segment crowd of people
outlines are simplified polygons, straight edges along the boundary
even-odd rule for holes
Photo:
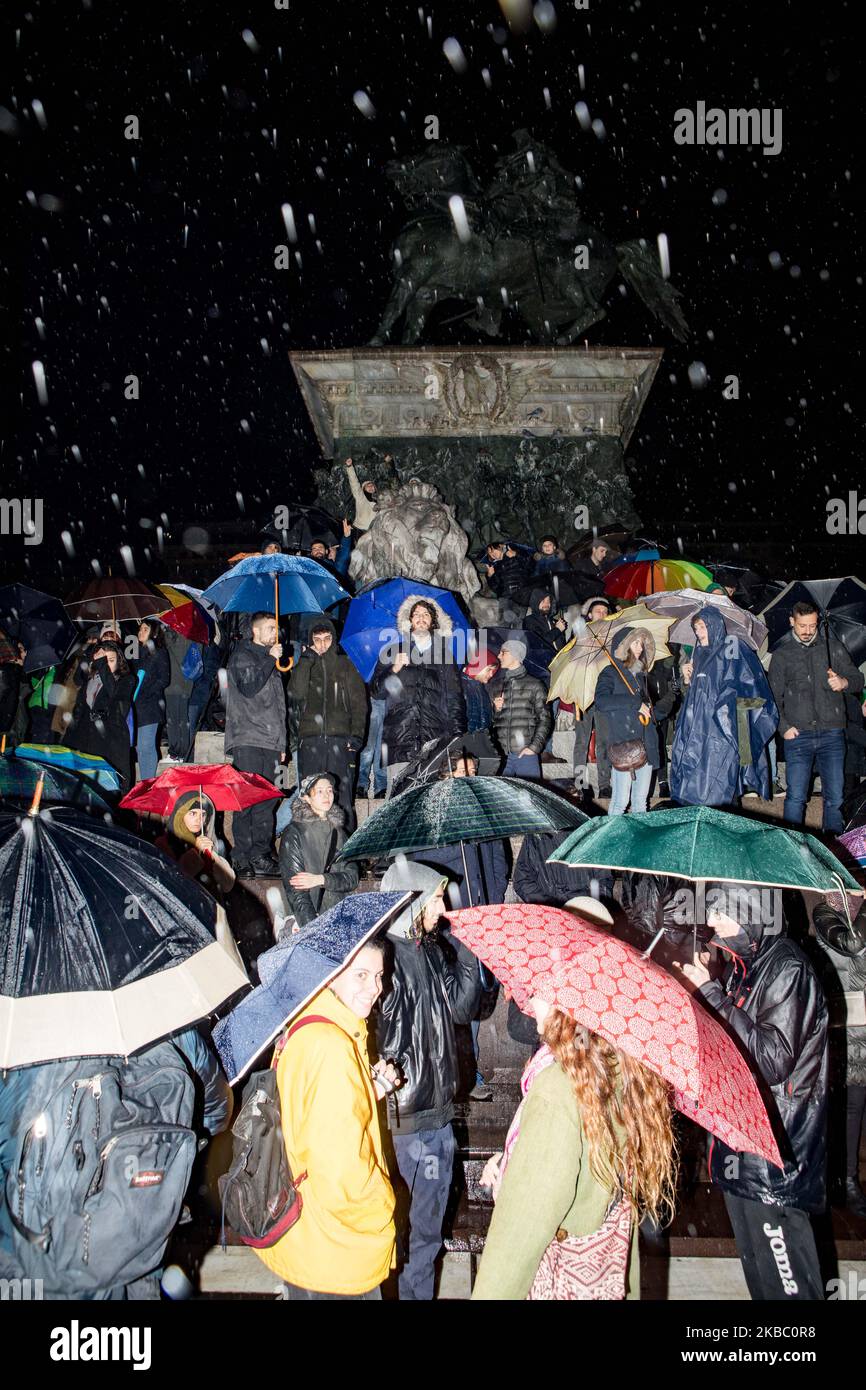
[[[732,642],[713,592],[747,607],[735,584],[714,584],[690,621],[693,640],[658,659],[656,637],[641,622],[616,626],[588,708],[551,697],[549,664],[588,628],[601,633],[623,607],[605,593],[605,578],[622,557],[614,543],[593,536],[570,562],[555,535],[532,541],[503,537],[476,556],[480,620],[468,649],[461,650],[450,609],[429,593],[409,594],[393,616],[397,640],[384,643],[367,680],[339,643],[344,613],[220,615],[209,644],[182,638],[155,615],[134,624],[107,619],[82,632],[70,655],[47,670],[24,675],[26,646],[0,633],[0,727],[6,752],[18,743],[63,744],[108,762],[126,789],[170,765],[193,761],[197,730],[224,722],[224,757],[285,793],[233,812],[230,835],[202,790],[178,796],[155,841],[165,855],[227,905],[251,878],[281,883],[283,899],[273,950],[287,952],[360,889],[359,867],[340,855],[356,823],[356,797],[391,800],[424,775],[434,754],[443,777],[496,776],[534,781],[558,771],[560,794],[596,815],[636,814],[658,804],[742,809],[750,798],[784,796],[782,822],[803,829],[813,776],[819,776],[827,843],[844,830],[842,803],[866,773],[863,674],[842,642],[822,631],[817,603],[794,603],[788,635],[763,657],[748,642]],[[789,905],[791,932],[767,933],[749,883],[738,884],[740,907],[672,928],[676,884],[655,877],[574,869],[548,861],[565,835],[527,835],[513,865],[508,840],[487,840],[468,859],[457,845],[398,857],[383,874],[378,891],[406,898],[381,931],[340,947],[340,967],[296,1015],[313,1025],[287,1037],[275,1064],[286,1149],[292,1172],[306,1175],[298,1222],[259,1253],[290,1298],[377,1298],[395,1269],[400,1300],[431,1300],[454,1172],[456,1106],[461,1093],[481,1104],[494,1095],[477,1063],[479,1023],[497,983],[448,926],[449,911],[510,900],[565,907],[578,897],[592,920],[645,938],[666,924],[667,966],[736,1039],[771,1105],[785,1167],[713,1143],[708,1169],[724,1195],[752,1298],[818,1299],[824,1287],[812,1221],[832,1196],[866,1219],[858,1165],[866,1099],[866,923],[824,903],[811,903],[802,941],[796,942],[797,910]],[[639,1297],[638,1228],[660,1226],[677,1208],[678,1133],[669,1088],[652,1070],[581,1026],[539,984],[526,1009],[509,1008],[511,1035],[532,1047],[518,1113],[483,1176],[496,1201],[473,1299]],[[14,1277],[19,1226],[11,1202],[18,1137],[50,1089],[52,1063],[0,1077],[0,1273]],[[348,461],[356,518],[308,546],[308,557],[348,585],[353,543],[375,524],[377,497]],[[203,1031],[170,1042],[207,1092],[202,1137],[227,1126],[232,1108],[228,1086]],[[76,1296],[150,1298],[159,1294],[159,1262],[152,1272]],[[474,1042],[477,1071],[461,1092],[460,1030]],[[605,1277],[592,1281],[586,1239],[602,1234]],[[847,1106],[841,1122],[827,1118],[834,1066]],[[841,1022],[828,1009],[828,996],[848,1003]],[[268,533],[260,552],[279,554],[280,538]]]

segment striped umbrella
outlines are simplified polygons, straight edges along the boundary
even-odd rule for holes
[[[65,769],[91,779],[102,789],[111,792],[121,791],[122,779],[117,770],[108,762],[99,756],[86,753],[61,745],[43,745],[32,743],[22,743],[15,748],[15,756],[31,762],[35,762]]]
[[[164,595],[170,604],[169,608],[154,615],[160,623],[176,632],[184,638],[197,643],[208,644],[213,638],[213,622],[203,605],[199,603],[188,593],[180,590],[169,584],[160,583],[154,587]]]
[[[694,562],[681,559],[661,558],[618,564],[604,578],[604,591],[608,596],[626,599],[636,599],[649,594],[690,588],[705,591],[714,581],[709,570]]]

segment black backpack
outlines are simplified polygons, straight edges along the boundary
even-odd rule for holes
[[[24,1277],[42,1280],[45,1296],[77,1298],[128,1284],[158,1269],[181,1210],[198,1144],[192,1127],[196,1087],[183,1055],[167,1040],[132,1058],[79,1059],[47,1064],[33,1091],[33,1105],[18,1135],[6,1180],[5,1200],[13,1232],[13,1261]]]
[[[307,1175],[306,1171],[293,1177],[285,1148],[276,1067],[282,1049],[295,1032],[307,1024],[324,1023],[340,1027],[324,1016],[308,1015],[292,1025],[278,1044],[270,1068],[252,1074],[243,1091],[241,1108],[232,1127],[233,1148],[230,1169],[218,1180],[222,1202],[222,1246],[226,1247],[226,1224],[247,1245],[259,1249],[272,1247],[299,1220],[304,1202],[299,1189]]]

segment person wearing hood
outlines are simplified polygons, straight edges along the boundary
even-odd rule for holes
[[[371,697],[386,700],[382,749],[387,771],[389,798],[396,777],[417,757],[425,743],[466,733],[466,710],[460,675],[451,646],[452,620],[435,600],[409,595],[399,607],[396,618],[396,628],[402,639],[395,656],[386,648],[387,657],[380,657],[371,682]]]
[[[695,615],[691,622],[697,639],[692,658],[681,667],[686,690],[676,727],[671,752],[669,782],[672,798],[681,804],[726,806],[751,789],[767,800],[771,792],[766,745],[773,736],[779,719],[776,703],[756,652],[741,639],[728,637],[721,611],[709,604]]]
[[[335,801],[334,781],[328,773],[316,773],[303,780],[292,806],[292,819],[280,838],[279,867],[287,900],[298,925],[303,927],[358,888],[358,865],[352,861],[334,862],[347,839],[345,811]]]
[[[132,703],[135,681],[119,643],[107,639],[85,649],[79,660],[74,678],[78,691],[72,719],[63,742],[78,751],[103,757],[116,769],[127,788],[131,780],[130,736],[127,721]]]
[[[275,783],[285,757],[286,743],[286,702],[283,682],[275,663],[281,659],[283,650],[273,613],[259,612],[252,616],[249,629],[252,635],[238,641],[228,661],[225,739],[225,752],[232,755],[233,765],[244,771],[254,772]],[[264,801],[233,815],[233,862],[238,877],[275,876],[279,869],[273,852],[275,811],[273,801]]]
[[[859,1157],[861,1140],[866,1130],[866,908],[862,908],[853,921],[822,898],[813,909],[812,921],[822,953],[819,969],[827,996],[830,1019],[831,1106],[837,1100],[836,1114],[831,1119],[831,1135],[836,1134],[845,1141],[831,1147],[834,1187],[846,1208],[862,1220],[866,1220],[866,1195],[859,1181]]]
[[[785,752],[787,792],[783,809],[783,820],[802,827],[812,770],[816,764],[821,779],[823,806],[823,829],[835,835],[842,832],[844,825],[840,810],[844,787],[845,735],[847,716],[845,693],[855,694],[863,689],[864,675],[852,661],[841,641],[819,633],[819,610],[812,602],[795,602],[789,621],[791,630],[773,652],[769,668],[769,681],[779,712],[779,727]]]
[[[382,998],[376,1028],[378,1058],[394,1064],[406,1083],[388,1102],[388,1120],[399,1170],[409,1194],[408,1237],[403,1239],[403,1263],[399,1275],[400,1300],[431,1300],[434,1292],[435,1262],[441,1248],[443,1223],[451,1182],[456,1143],[451,1123],[460,1079],[455,1025],[470,1024],[480,1001],[481,987],[477,958],[439,926],[448,879],[438,870],[402,859],[391,865],[381,883],[382,892],[412,891],[416,896],[388,928],[387,939],[393,952],[390,986]]]
[[[310,628],[309,645],[305,647],[289,681],[288,696],[298,711],[298,776],[301,781],[315,772],[330,772],[336,781],[339,802],[347,816],[353,816],[355,765],[363,744],[367,717],[367,698],[364,683],[352,661],[338,648],[335,625],[327,618],[319,618]]]
[[[754,1300],[824,1300],[825,1292],[810,1215],[826,1210],[828,1075],[828,1011],[821,983],[807,956],[785,933],[780,890],[762,890],[750,884],[726,882],[706,885],[705,912],[695,902],[694,921],[702,915],[713,934],[710,941],[725,962],[720,977],[713,978],[704,960],[685,961],[674,971],[736,1038],[751,1060],[779,1130],[784,1170],[751,1153],[735,1153],[717,1138],[711,1142],[708,1163],[711,1179],[723,1192],[750,1294]]]
[[[524,663],[527,652],[526,644],[516,639],[511,639],[502,644],[499,656],[501,673],[491,687],[494,711],[493,732],[506,760],[501,775],[531,778],[541,778],[540,756],[552,731],[553,717],[547,701],[547,692],[542,682],[527,673]]]
[[[604,728],[605,741],[612,764],[612,794],[607,815],[623,815],[630,805],[633,812],[645,812],[654,769],[659,767],[659,738],[648,690],[647,675],[655,655],[655,640],[647,630],[639,627],[626,627],[618,633],[611,661],[599,674],[595,695],[595,706]],[[622,760],[632,762],[631,770],[615,765]]]
[[[595,732],[595,757],[599,799],[608,799],[612,793],[611,783],[612,773],[603,730],[603,721],[597,717],[597,712],[594,703],[585,711],[575,710],[575,741],[573,755],[573,769],[575,790],[583,794],[589,785],[589,753],[592,736]],[[615,613],[616,607],[613,601],[602,595],[589,598],[580,606],[580,617],[585,623],[605,621]],[[574,629],[575,634],[582,629],[581,623],[575,618]]]
[[[562,616],[554,613],[552,597],[546,589],[538,587],[531,590],[528,613],[523,624],[524,629],[537,635],[550,649],[550,658],[563,647],[567,640],[566,628],[567,624]]]
[[[195,879],[213,895],[229,893],[235,884],[235,873],[226,859],[219,853],[216,832],[216,811],[213,801],[201,792],[189,791],[179,796],[167,820],[165,833],[155,841],[156,845],[174,860],[185,875]]]

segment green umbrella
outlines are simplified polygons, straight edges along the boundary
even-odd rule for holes
[[[742,883],[763,886],[863,896],[864,891],[836,857],[814,835],[705,807],[686,806],[672,809],[596,819],[576,830],[551,856],[551,862],[653,874],[693,880]]]
[[[413,788],[391,799],[350,836],[338,857],[352,859],[373,858],[471,841],[505,838],[513,834],[561,832],[581,825],[588,818],[572,804],[546,787],[518,778],[477,776],[446,778],[425,786]]]

